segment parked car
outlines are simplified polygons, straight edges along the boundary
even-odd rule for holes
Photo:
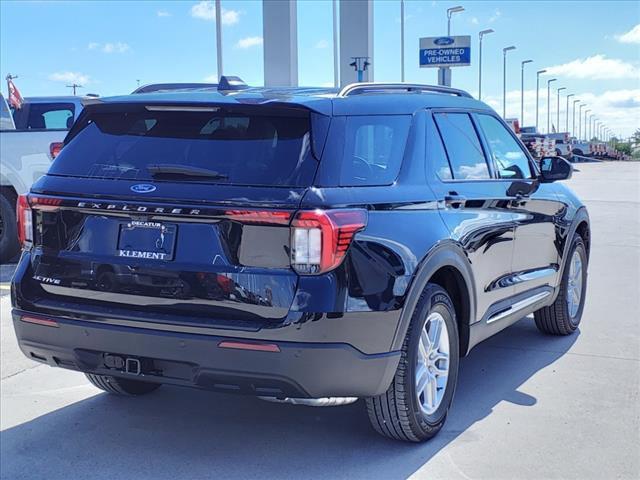
[[[570,177],[573,166],[558,156],[536,162],[494,110],[460,90],[418,84],[353,84],[330,94],[324,89],[254,89],[227,95],[209,91],[135,95],[112,98],[87,106],[65,140],[65,146],[49,171],[20,200],[19,220],[24,251],[12,282],[13,321],[21,351],[38,362],[83,372],[96,387],[120,395],[146,394],[168,384],[255,395],[273,400],[317,405],[338,404],[364,397],[373,429],[390,438],[415,442],[431,438],[442,428],[454,395],[460,358],[481,342],[532,312],[542,333],[568,335],[578,328],[584,307],[590,242],[589,218],[585,206],[560,182]]]
[[[590,156],[592,153],[592,148],[591,143],[579,140],[574,140],[571,142],[572,154],[580,156]]]
[[[51,150],[52,144],[60,145],[74,121],[81,112],[83,97],[75,96],[49,97],[35,97],[25,98],[24,103],[19,110],[9,109],[4,97],[0,94],[0,173],[0,261],[7,261],[13,258],[20,248],[16,232],[16,221],[15,206],[18,195],[28,193],[32,183],[46,172],[51,162]]]

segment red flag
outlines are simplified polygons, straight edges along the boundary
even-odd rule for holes
[[[24,101],[20,93],[15,85],[12,80],[13,79],[8,78],[7,80],[8,86],[8,90],[9,94],[8,101],[9,105],[16,109],[20,109],[23,105]]]

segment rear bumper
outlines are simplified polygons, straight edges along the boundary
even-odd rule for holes
[[[280,352],[253,351],[219,348],[219,342],[235,338],[152,330],[102,324],[37,314],[38,317],[57,321],[57,327],[39,325],[22,321],[21,316],[30,314],[14,308],[13,320],[20,348],[27,357],[54,366],[98,374],[106,374],[162,383],[265,396],[315,398],[331,396],[374,396],[386,391],[395,373],[401,352],[392,352],[368,355],[345,343],[271,342],[278,345]],[[141,375],[137,376],[105,365],[104,354],[139,359],[143,367]]]

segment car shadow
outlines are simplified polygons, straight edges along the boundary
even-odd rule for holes
[[[526,408],[536,404],[536,398],[519,389],[528,379],[560,358],[575,342],[579,332],[569,337],[553,337],[540,334],[531,319],[519,322],[477,347],[462,361],[457,392],[447,423],[438,436],[425,444],[408,444],[385,439],[371,430],[362,402],[342,407],[318,408],[269,403],[254,398],[170,387],[165,387],[146,397],[121,398],[101,393],[4,431],[0,435],[3,478],[78,478],[107,479],[252,478],[256,477],[301,478],[406,478],[419,469],[440,450],[479,421],[487,417],[500,402],[510,402]]]

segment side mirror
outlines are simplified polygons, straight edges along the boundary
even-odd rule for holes
[[[540,168],[541,172],[540,179],[542,183],[549,183],[561,180],[566,180],[572,177],[573,167],[571,163],[562,157],[556,156],[554,157],[543,157],[540,161]]]

